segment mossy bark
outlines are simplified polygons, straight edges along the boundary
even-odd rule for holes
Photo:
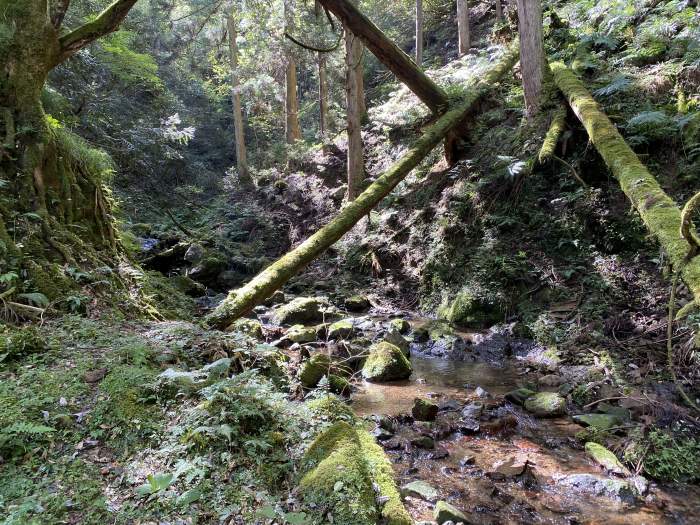
[[[551,122],[544,140],[538,155],[538,160],[540,164],[547,162],[555,153],[557,145],[565,127],[567,112],[565,105],[562,103],[561,107],[557,108],[553,113]]]
[[[450,131],[461,122],[471,109],[475,102],[485,94],[501,76],[511,69],[517,60],[518,48],[513,45],[495,66],[472,85],[466,98],[439,118],[413,145],[396,164],[383,174],[332,220],[304,242],[268,267],[242,288],[230,292],[228,296],[206,319],[208,324],[215,327],[224,328],[259,304],[287,282],[292,277],[336,242],[362,218],[366,215],[404,179]]]
[[[664,191],[656,180],[621,136],[614,125],[600,108],[578,77],[561,62],[554,62],[550,65],[556,84],[565,96],[574,112],[585,127],[591,140],[615,178],[640,215],[645,225],[666,252],[673,267],[682,271],[682,277],[693,294],[697,304],[700,299],[700,261],[697,257],[687,260],[693,246],[681,235],[682,216],[680,208]]]

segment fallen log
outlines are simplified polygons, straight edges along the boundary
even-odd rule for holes
[[[538,155],[538,160],[540,164],[545,164],[552,156],[553,158],[560,137],[564,130],[567,112],[565,105],[561,104],[562,107],[558,107],[553,113],[551,122],[547,132],[543,143]]]
[[[366,46],[391,72],[412,91],[435,113],[441,113],[447,109],[449,101],[446,92],[435,84],[409,56],[404,52],[353,4],[347,0],[319,0],[320,4],[338,17],[345,26],[356,36],[361,39]]]
[[[696,304],[700,304],[700,257],[687,258],[694,248],[681,234],[683,221],[680,208],[672,198],[668,196],[619,133],[614,125],[600,108],[578,77],[561,62],[550,63],[555,83],[565,96],[574,112],[586,129],[591,141],[641,217],[647,228],[657,240],[666,253],[673,268],[681,272],[681,276],[694,296]]]
[[[449,131],[459,124],[477,100],[481,98],[518,60],[518,45],[512,45],[500,60],[484,75],[472,84],[464,100],[460,101],[455,108],[447,112],[438,119],[389,170],[384,173],[352,202],[342,209],[336,217],[305,241],[265,269],[240,289],[230,292],[227,298],[205,319],[210,326],[224,328],[259,304],[287,282],[292,277],[336,242],[385,197],[427,156],[429,152],[443,140]]]

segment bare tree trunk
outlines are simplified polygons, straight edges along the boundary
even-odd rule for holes
[[[318,66],[319,98],[319,111],[320,115],[319,120],[319,129],[322,141],[325,141],[328,130],[328,87],[327,82],[326,59],[325,53],[319,52],[317,60]]]
[[[469,12],[468,0],[457,0],[457,11],[458,33],[458,40],[459,56],[462,56],[468,53],[471,45],[470,41]]]
[[[359,45],[359,58],[355,77],[357,82],[357,91],[358,109],[361,121],[364,125],[367,121],[367,110],[365,97],[364,80],[364,47],[358,37]]]
[[[296,61],[292,55],[288,54],[287,58],[286,79],[286,95],[285,100],[286,122],[286,139],[287,143],[291,144],[298,140],[302,140],[302,135],[298,117],[297,79],[296,68]]]
[[[345,30],[346,40],[346,94],[347,116],[347,135],[348,139],[347,156],[347,167],[348,201],[352,201],[361,193],[361,185],[364,178],[364,155],[361,131],[362,119],[360,104],[360,94],[359,90],[361,80],[357,79],[362,76],[362,66],[361,62],[362,50],[361,41],[346,26]]]
[[[238,76],[238,60],[237,33],[236,22],[232,14],[227,15],[227,25],[229,37],[229,47],[231,67],[231,94],[233,110],[233,115],[235,139],[236,160],[240,182],[244,184],[249,184],[251,180],[250,174],[247,162],[247,155],[245,141],[245,134],[242,113],[239,89],[240,84]]]
[[[497,20],[501,21],[503,18],[503,13],[501,0],[495,0],[496,15],[497,19]]]
[[[545,64],[543,42],[543,25],[541,0],[518,0],[518,19],[520,39],[520,59],[522,80],[524,92],[526,109],[526,114],[530,119],[538,112],[541,102],[543,74]]]
[[[422,0],[416,0],[416,24],[415,47],[416,65],[421,66],[423,61],[423,53],[424,37],[423,33],[424,17],[423,4]]]
[[[445,92],[428,77],[423,72],[410,57],[406,54],[348,0],[318,0],[321,4],[334,14],[357,36],[361,39],[370,51],[410,89],[434,112],[438,113],[445,110],[448,104],[448,98]]]

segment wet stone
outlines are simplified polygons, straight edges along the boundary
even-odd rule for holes
[[[411,445],[418,448],[427,449],[433,449],[435,446],[434,439],[429,436],[420,436],[415,438],[411,439]]]
[[[439,409],[438,405],[420,398],[415,398],[412,410],[412,416],[419,421],[434,421],[437,415]]]
[[[615,427],[620,426],[623,422],[618,416],[610,414],[585,414],[573,416],[572,419],[577,423],[587,427],[593,427],[599,430],[608,430]]]
[[[434,509],[434,518],[438,525],[445,525],[452,520],[453,523],[462,522],[465,524],[469,523],[467,516],[461,511],[452,505],[444,501],[438,501]]]
[[[526,410],[539,417],[554,417],[566,414],[566,402],[564,398],[557,393],[541,392],[527,399],[524,404]]]
[[[423,481],[418,480],[409,483],[401,487],[401,493],[402,497],[414,497],[430,502],[434,502],[438,500],[439,496],[438,490],[428,483]]]
[[[525,388],[519,388],[509,392],[505,395],[505,399],[515,404],[522,406],[528,398],[536,394],[536,392],[532,390]]]
[[[620,462],[613,452],[599,444],[594,442],[587,442],[585,445],[585,450],[588,456],[595,462],[608,471],[620,475],[629,475],[630,473]]]
[[[527,466],[528,462],[526,458],[510,457],[506,459],[495,463],[487,473],[489,477],[496,480],[519,476],[523,474]]]

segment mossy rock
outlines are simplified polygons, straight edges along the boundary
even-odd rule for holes
[[[593,442],[587,442],[585,445],[585,450],[588,456],[595,462],[610,472],[621,475],[629,475],[630,473],[628,469],[626,469],[618,459],[615,454],[600,444]]]
[[[345,299],[344,304],[348,311],[353,312],[361,312],[368,309],[371,305],[370,301],[366,296],[360,295],[354,295]]]
[[[587,427],[592,427],[600,431],[606,431],[610,429],[624,424],[624,420],[614,414],[603,414],[596,413],[592,414],[573,415],[573,420],[577,423]]]
[[[402,504],[393,477],[393,468],[381,449],[367,431],[339,420],[317,437],[303,457],[301,467],[302,476],[298,490],[308,505],[332,514],[335,522],[347,525],[364,525],[382,522],[391,525],[410,525],[412,521]],[[377,502],[379,497],[386,500],[380,509]]]
[[[364,364],[362,371],[362,375],[366,380],[375,382],[394,381],[408,379],[413,371],[410,362],[399,348],[392,344],[385,342],[381,342],[370,347],[370,353]]]
[[[328,327],[327,333],[327,337],[334,340],[339,339],[346,339],[350,337],[354,332],[354,328],[352,320],[348,319],[344,319],[333,323]]]
[[[288,303],[280,306],[274,309],[273,314],[272,321],[277,324],[294,324],[317,323],[324,321],[323,309],[326,305],[325,299],[314,297],[297,297]]]
[[[398,330],[391,329],[384,335],[383,340],[400,348],[406,357],[410,357],[410,345],[409,341],[400,334]]]
[[[505,394],[505,399],[515,404],[522,406],[526,400],[536,394],[537,392],[527,388],[522,387],[509,392]]]
[[[557,393],[549,392],[540,392],[526,399],[523,405],[527,411],[539,417],[556,417],[566,414],[566,401],[562,396]]]
[[[164,396],[173,398],[180,394],[189,396],[197,392],[203,388],[226,376],[230,369],[232,362],[230,358],[222,358],[198,370],[190,371],[181,371],[170,368],[161,373],[157,378],[155,387],[157,392]]]
[[[32,325],[14,329],[8,328],[6,332],[0,334],[0,363],[33,354],[42,353],[46,351],[48,347],[45,337],[41,335],[38,329]]]
[[[456,523],[463,522],[461,523],[467,524],[471,523],[466,515],[458,509],[445,501],[438,501],[434,509],[434,520],[440,525],[449,521]]]
[[[299,379],[302,385],[306,388],[312,388],[316,386],[321,379],[323,377],[328,374],[331,367],[331,359],[326,353],[316,353],[302,365],[299,374]]]
[[[461,290],[452,300],[445,303],[438,309],[438,317],[460,326],[480,328],[478,327],[489,327],[503,320],[504,311],[502,307],[494,301],[487,299],[468,290]]]
[[[170,281],[173,287],[186,295],[193,297],[202,297],[206,292],[206,287],[187,276],[183,275],[178,275],[170,278]]]
[[[241,318],[236,320],[227,330],[228,331],[240,332],[256,339],[261,340],[264,338],[262,324],[257,320],[245,318]]]
[[[344,377],[334,374],[329,374],[328,377],[328,381],[331,391],[336,394],[341,395],[348,395],[351,390],[351,385],[349,381]]]
[[[419,398],[415,398],[412,408],[412,415],[415,420],[422,421],[434,421],[437,415],[439,408],[435,403]]]
[[[313,414],[327,420],[334,422],[338,421],[355,422],[357,417],[349,406],[336,396],[330,395],[326,396],[311,400],[307,403],[307,407],[311,410]]]
[[[307,327],[303,325],[297,324],[289,328],[285,334],[285,338],[294,343],[305,343],[312,342],[317,340],[317,333],[316,328],[312,327]]]
[[[410,324],[407,320],[398,318],[400,319],[392,319],[389,323],[389,328],[397,331],[403,335],[407,334],[411,328]]]

